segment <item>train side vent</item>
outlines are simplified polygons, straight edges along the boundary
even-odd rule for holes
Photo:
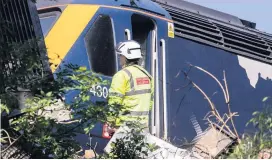
[[[260,37],[266,41],[269,46],[271,51],[272,51],[272,36],[268,36],[261,34]],[[271,54],[271,56],[272,56],[272,55]]]
[[[218,44],[216,45],[222,46],[223,44],[223,39],[219,29],[211,22],[209,21],[205,18],[179,9],[175,9],[174,7],[161,4],[161,6],[167,10],[171,16],[174,22],[175,30],[175,35],[179,37],[182,37],[202,42],[214,45]]]
[[[227,26],[219,24],[220,23],[215,23],[221,31],[222,34],[224,39],[224,47],[240,52],[245,53],[247,54],[245,55],[256,59],[267,61],[271,63],[272,61],[272,54],[271,47],[272,39],[266,38],[256,34],[250,33]]]
[[[193,13],[165,4],[159,3],[162,7],[168,11],[174,22],[175,30],[175,36],[184,38],[207,44],[216,47],[238,54],[254,59],[270,64],[272,64],[272,37],[265,34],[264,35],[257,33],[249,31],[245,28],[240,28],[233,26],[229,24],[225,24],[213,19]]]

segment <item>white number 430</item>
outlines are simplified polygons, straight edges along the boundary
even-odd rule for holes
[[[95,86],[93,86],[90,90],[91,94],[92,92],[94,96],[106,98],[108,97],[108,88],[107,87],[103,87],[99,85]]]

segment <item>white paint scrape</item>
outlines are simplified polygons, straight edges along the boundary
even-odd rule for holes
[[[259,73],[261,78],[262,77],[264,79],[272,79],[272,66],[267,64],[263,63],[240,56],[238,56],[239,63],[241,67],[243,67],[246,71],[248,79],[249,77],[250,83],[254,88],[255,88],[259,78]]]

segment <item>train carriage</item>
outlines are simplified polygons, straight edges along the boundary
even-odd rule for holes
[[[143,59],[140,64],[148,70],[154,78],[155,86],[154,106],[150,115],[151,119],[150,126],[151,133],[159,137],[169,138],[172,143],[179,145],[184,142],[184,138],[190,141],[208,127],[204,118],[210,110],[208,102],[194,84],[200,87],[211,100],[221,114],[229,112],[227,106],[222,89],[211,76],[193,66],[197,66],[211,73],[223,83],[225,72],[230,98],[230,104],[233,112],[238,112],[239,116],[234,118],[237,130],[240,134],[244,132],[246,123],[250,119],[252,112],[262,109],[262,99],[267,96],[272,96],[272,35],[255,29],[256,24],[231,15],[196,5],[185,1],[171,0],[79,0],[70,0],[48,1],[37,2],[39,15],[48,54],[53,64],[51,68],[53,72],[58,71],[64,62],[85,66],[105,79],[110,80],[115,73],[121,69],[114,48],[119,42],[132,39],[137,41],[142,45]],[[93,94],[98,98],[107,99],[109,86],[96,86]],[[101,142],[98,148],[102,149],[106,142]],[[192,124],[192,119],[196,120],[199,124]],[[82,141],[87,141],[86,136]]]

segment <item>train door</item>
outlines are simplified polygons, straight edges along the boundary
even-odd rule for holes
[[[142,48],[143,58],[139,65],[145,68],[150,72],[153,78],[154,86],[154,105],[150,114],[150,119],[149,123],[150,129],[150,133],[158,137],[162,137],[167,138],[168,122],[167,117],[166,82],[166,61],[165,57],[166,51],[166,43],[165,39],[167,38],[167,23],[159,19],[153,18],[143,15],[133,13],[131,16],[131,20],[130,24],[131,26],[131,30],[127,30],[125,31],[131,34],[130,38],[140,43]]]
[[[142,54],[143,57],[139,63],[139,65],[140,65],[146,69],[153,77],[156,77],[157,72],[156,67],[153,67],[156,65],[156,61],[157,43],[157,37],[156,24],[154,20],[149,17],[142,15],[134,13],[131,13],[130,22],[128,27],[126,28],[131,28],[125,30],[126,39],[131,40],[129,39],[134,40],[141,44]],[[154,107],[152,107],[152,111],[150,113],[149,118],[150,116],[149,125],[150,131],[153,135],[157,135],[158,131],[156,127],[154,126],[158,126],[158,122],[156,119],[156,107],[156,96],[154,96]],[[155,84],[155,89],[154,93],[157,93],[156,88],[157,84]]]

